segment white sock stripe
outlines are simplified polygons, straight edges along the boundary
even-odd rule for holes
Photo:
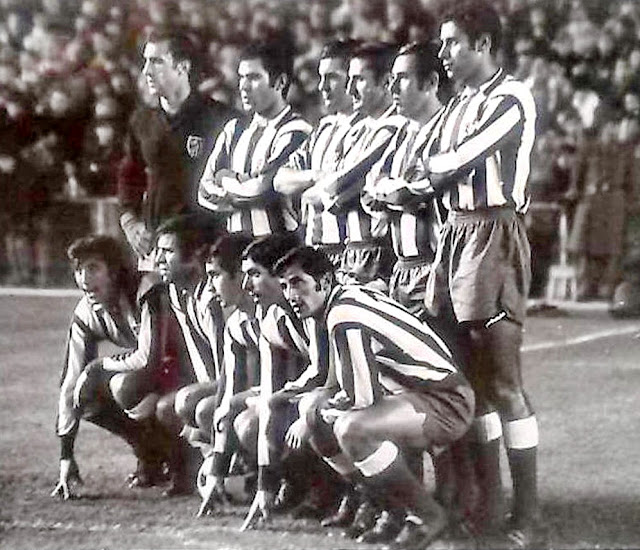
[[[362,474],[366,477],[372,477],[383,472],[385,470],[395,461],[399,453],[398,447],[392,441],[385,441],[370,455],[361,461],[355,463],[355,465]]]
[[[487,443],[500,438],[502,434],[502,424],[498,413],[496,411],[476,417],[473,423],[477,441],[481,443]]]
[[[505,446],[509,449],[528,449],[538,446],[539,438],[538,424],[535,415],[522,419],[506,422],[504,426]]]
[[[344,476],[348,475],[356,471],[357,469],[354,464],[349,457],[342,453],[340,453],[331,457],[323,457],[323,460],[332,468],[338,473]]]

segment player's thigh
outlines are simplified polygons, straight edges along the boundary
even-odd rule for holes
[[[210,431],[212,426],[214,413],[217,405],[217,397],[214,395],[201,398],[195,407],[195,421],[197,427],[206,431]]]
[[[415,447],[427,447],[429,443],[426,438],[423,428],[425,420],[425,413],[416,409],[412,403],[402,395],[384,397],[375,404],[367,408],[348,412],[335,423],[334,430],[336,436],[342,447],[347,449],[376,442],[391,440],[403,445]]]
[[[154,385],[152,380],[147,371],[132,371],[130,372],[123,372],[115,374],[109,379],[109,387],[114,399],[119,405],[125,409],[132,408],[139,403],[145,396],[154,391]]]
[[[211,395],[215,394],[216,388],[215,383],[212,382],[208,383],[199,383],[191,384],[179,389],[176,394],[175,401],[175,412],[184,420],[190,422],[195,422],[195,410],[200,400]]]

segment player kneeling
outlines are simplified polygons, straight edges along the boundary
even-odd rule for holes
[[[313,447],[334,469],[354,483],[362,485],[367,495],[383,509],[404,517],[404,525],[393,543],[402,548],[424,548],[442,533],[447,524],[446,513],[427,492],[421,481],[407,464],[404,449],[426,450],[433,454],[465,434],[473,418],[474,394],[466,380],[454,364],[449,349],[429,326],[422,323],[396,302],[376,291],[360,287],[343,287],[335,283],[332,265],[321,252],[306,247],[294,250],[277,263],[276,269],[288,300],[299,315],[325,324],[329,337],[330,370],[326,386],[335,394],[326,405],[308,417]]]

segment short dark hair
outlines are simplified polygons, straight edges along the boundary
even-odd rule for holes
[[[341,60],[344,70],[348,69],[349,62],[355,49],[359,44],[358,40],[350,39],[337,39],[325,43],[321,51],[320,59],[337,59]]]
[[[177,238],[177,245],[180,252],[184,259],[189,259],[196,255],[200,256],[203,261],[208,246],[216,241],[221,235],[223,231],[218,222],[196,214],[186,214],[175,216],[167,219],[156,229],[156,238],[163,234],[174,234]]]
[[[193,42],[187,35],[172,28],[157,27],[150,30],[147,36],[146,42],[151,42],[155,43],[162,42],[167,42],[169,51],[173,57],[174,66],[180,62],[185,61],[190,61],[189,80],[190,86],[195,86],[199,83],[202,59],[200,53]]]
[[[437,96],[443,103],[447,101],[451,95],[451,82],[445,70],[441,59],[438,54],[440,45],[438,41],[433,40],[425,42],[413,42],[402,46],[398,51],[397,56],[404,55],[411,55],[416,57],[416,72],[418,79],[419,86],[422,88],[433,73],[438,75],[439,80]]]
[[[495,55],[501,44],[502,32],[502,27],[498,13],[494,7],[488,2],[484,0],[457,0],[454,2],[447,2],[442,5],[439,18],[442,23],[449,21],[454,22],[467,36],[472,46],[483,34],[488,34],[491,40],[490,54]]]
[[[270,85],[273,85],[278,77],[283,74],[287,77],[282,92],[283,99],[287,97],[288,91],[294,75],[294,55],[293,46],[290,39],[285,37],[279,38],[273,38],[265,41],[250,44],[243,49],[240,56],[239,61],[254,59],[258,59],[268,74]]]
[[[213,245],[209,248],[208,259],[216,258],[223,270],[231,275],[235,275],[240,272],[243,252],[251,242],[251,237],[245,234],[239,233],[226,235],[219,237]]]
[[[283,275],[288,268],[297,267],[318,281],[329,274],[333,279],[335,267],[331,261],[325,253],[321,251],[308,246],[301,246],[290,251],[278,260],[274,268],[274,273],[279,276]]]
[[[380,84],[387,77],[397,50],[396,46],[388,43],[378,42],[366,42],[356,47],[353,52],[352,59],[357,58],[363,60],[368,68],[372,70],[376,83]]]
[[[252,260],[272,273],[276,263],[282,257],[288,252],[300,245],[300,241],[296,235],[288,233],[282,234],[275,234],[260,238],[252,242],[244,251],[243,258]]]

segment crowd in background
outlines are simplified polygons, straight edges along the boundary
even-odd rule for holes
[[[401,43],[426,38],[435,31],[435,0],[127,0],[104,2],[97,0],[0,0],[0,177],[3,199],[0,220],[3,236],[1,274],[6,284],[55,284],[50,272],[52,217],[56,200],[112,195],[127,119],[136,101],[151,101],[140,78],[140,48],[150,27],[172,25],[185,29],[202,53],[200,92],[237,106],[237,57],[244,44],[262,39],[274,30],[288,29],[296,52],[295,79],[288,99],[312,123],[319,119],[316,68],[320,48],[327,39],[341,36]],[[564,0],[496,0],[506,29],[503,65],[531,86],[537,103],[539,129],[530,179],[534,202],[557,202],[569,215],[571,229],[568,247],[581,271],[581,297],[610,297],[630,240],[629,229],[640,204],[638,188],[638,124],[640,113],[640,3],[634,1]],[[547,267],[557,257],[558,210],[532,209],[528,222],[535,254],[533,294],[541,292]]]

